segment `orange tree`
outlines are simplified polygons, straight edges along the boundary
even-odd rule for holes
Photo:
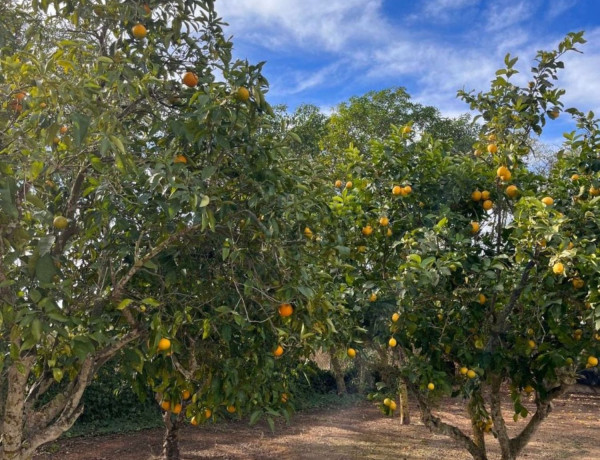
[[[425,424],[436,432],[449,435],[465,447],[475,459],[486,459],[485,432],[492,432],[499,442],[503,459],[515,459],[550,411],[552,401],[574,382],[575,370],[598,365],[598,273],[596,240],[598,231],[598,121],[571,109],[585,133],[573,132],[548,178],[531,172],[523,164],[531,149],[530,133],[540,133],[546,121],[560,116],[562,90],[552,87],[563,54],[584,41],[581,34],[569,34],[556,51],[538,53],[531,81],[524,89],[512,83],[516,60],[506,56],[506,68],[498,71],[489,92],[476,94],[459,93],[481,115],[483,132],[470,155],[453,155],[449,146],[424,132],[414,137],[410,128],[398,129],[383,143],[374,143],[370,148],[375,175],[358,177],[352,182],[362,190],[362,217],[355,225],[356,244],[365,246],[362,293],[365,299],[375,291],[396,314],[388,316],[389,344],[396,352],[398,369],[417,399]],[[441,396],[464,396],[473,431],[470,435],[433,414],[433,407]],[[501,408],[502,392],[510,390],[515,420],[527,418],[521,431],[510,439]],[[350,189],[337,198],[339,212],[346,212],[353,198]],[[385,161],[399,164],[392,182],[385,174]],[[383,176],[388,195],[377,192]]]
[[[0,352],[0,421],[2,433],[0,458],[30,458],[37,448],[63,434],[84,410],[80,398],[100,366],[121,352],[123,364],[134,374],[138,387],[148,384],[178,412],[177,403],[193,423],[224,413],[250,411],[255,419],[268,409],[271,415],[288,414],[284,364],[308,350],[307,341],[320,333],[310,323],[326,313],[317,294],[306,287],[304,243],[298,220],[304,213],[294,193],[297,180],[286,177],[287,167],[278,166],[294,136],[271,129],[270,108],[263,97],[267,86],[259,67],[231,59],[231,43],[225,39],[212,1],[33,1],[3,2],[0,59]],[[279,315],[278,305],[291,302],[295,310],[291,316]]]

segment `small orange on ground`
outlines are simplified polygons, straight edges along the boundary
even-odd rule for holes
[[[178,415],[180,412],[181,414],[182,406],[180,403],[176,403],[172,410],[173,414]]]
[[[382,226],[386,226],[389,225],[389,219],[385,216],[381,216],[379,220],[379,224]]]
[[[145,26],[141,24],[138,23],[132,27],[132,33],[134,37],[135,38],[139,40],[145,38],[147,34],[147,30]]]
[[[273,351],[273,355],[277,357],[281,356],[283,354],[284,350],[282,346],[280,345],[278,345],[276,349]]]
[[[575,289],[581,289],[585,284],[585,282],[580,278],[574,278],[572,281],[572,283]]]
[[[177,155],[174,159],[174,163],[177,163],[186,164],[188,160],[187,159],[184,155]]]
[[[398,196],[396,195],[400,195],[402,192],[402,187],[395,185],[392,189],[392,194]]]
[[[392,338],[389,339],[388,344],[389,346],[393,348],[394,347],[398,344],[397,343],[396,339],[392,337]]]
[[[371,226],[369,225],[368,225],[362,228],[362,234],[366,236],[368,236],[372,234],[373,230]]]
[[[496,154],[498,150],[498,148],[496,144],[489,144],[487,147],[487,151],[492,154]]]
[[[250,97],[250,94],[247,88],[243,87],[239,87],[236,93],[236,97],[239,101],[244,102],[248,101]]]
[[[434,383],[430,382],[427,386],[428,390],[432,391],[436,388],[435,387]]]
[[[341,188],[342,186],[342,181],[340,180],[336,180],[335,183],[335,187],[337,188]]]
[[[168,400],[164,400],[160,403],[160,407],[165,411],[169,411],[171,407],[170,403]]]
[[[169,339],[165,338],[161,338],[158,344],[158,350],[163,351],[170,349],[171,345],[171,341]]]
[[[347,189],[351,189],[353,187],[353,183],[351,181],[347,181],[345,186]]]
[[[470,223],[471,227],[471,232],[475,234],[475,233],[479,232],[480,228],[480,224],[477,222],[472,222]]]
[[[228,411],[226,412],[232,413],[232,414],[236,412],[236,409],[234,405],[228,405],[226,409]]]
[[[506,189],[506,194],[511,198],[515,198],[518,194],[518,190],[517,186],[513,185],[509,185]]]
[[[490,192],[486,190],[485,190],[481,192],[481,199],[486,200],[488,200],[490,197]]]
[[[191,88],[192,88],[198,85],[199,79],[197,75],[195,73],[188,71],[183,75],[182,80],[183,84]]]
[[[393,314],[391,320],[392,318],[392,322],[396,322],[398,321],[400,317],[399,312],[398,314],[397,312]]]
[[[551,206],[554,202],[553,198],[549,197],[543,197],[541,201],[547,206]]]
[[[558,262],[553,265],[552,269],[554,273],[555,274],[559,275],[563,273],[564,273],[564,265],[560,262]]]
[[[480,201],[482,198],[482,194],[479,190],[475,190],[471,195],[471,199],[474,201]]]
[[[182,398],[185,400],[189,399],[191,396],[191,395],[190,391],[186,389],[187,390],[183,390],[182,394]]]
[[[354,358],[356,355],[356,350],[352,348],[348,348],[347,350],[347,354],[350,358]]]
[[[293,313],[293,307],[288,303],[283,303],[279,305],[278,310],[279,315],[283,317],[288,317],[292,315]]]
[[[483,204],[483,209],[487,211],[493,208],[493,202],[490,200],[485,200]]]

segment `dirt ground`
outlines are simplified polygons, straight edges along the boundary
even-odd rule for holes
[[[188,426],[181,433],[181,450],[183,459],[298,459],[302,460],[389,459],[446,459],[459,460],[472,458],[449,438],[432,434],[420,421],[415,407],[412,407],[413,423],[409,426],[402,426],[397,418],[390,419],[383,416],[374,404],[365,401],[352,407],[315,410],[296,414],[289,425],[278,423],[275,434],[263,423],[250,428],[244,420],[196,427]],[[600,443],[597,438],[600,431],[600,395],[571,393],[556,401],[554,410],[522,454],[523,459],[555,459],[600,460]],[[135,433],[63,440],[47,447],[35,460],[143,460],[155,458],[160,452],[162,429],[154,429]],[[469,425],[459,404],[448,403],[439,408],[438,413],[443,419],[457,424],[465,430]],[[495,439],[490,435],[485,439],[491,449],[491,459],[499,459],[499,452]],[[512,431],[516,432],[525,425],[524,419],[514,424],[508,415]],[[512,414],[507,397],[506,414]]]

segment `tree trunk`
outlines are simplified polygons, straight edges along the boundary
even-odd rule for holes
[[[163,442],[162,458],[165,460],[180,460],[180,453],[178,439],[180,424],[179,415],[174,419],[171,418],[171,413],[166,411],[163,417],[165,425],[165,432]]]
[[[337,391],[337,395],[346,395],[347,391],[344,379],[344,373],[342,369],[341,363],[336,355],[332,353],[331,358],[331,368],[333,372],[336,381]]]
[[[484,451],[486,450],[484,432],[480,424],[480,420],[478,420],[477,414],[475,409],[478,401],[473,395],[468,402],[467,408],[468,414],[470,418],[473,435],[473,441],[478,447]]]
[[[400,423],[404,425],[410,425],[410,414],[408,402],[408,391],[406,383],[402,380],[399,386],[400,412]]]

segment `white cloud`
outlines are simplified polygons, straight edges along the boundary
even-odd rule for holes
[[[536,11],[536,2],[531,0],[521,1],[516,3],[504,0],[506,1],[496,1],[491,4],[485,15],[488,18],[487,23],[487,30],[493,32],[509,28],[513,29],[516,24],[522,23],[530,18]]]

